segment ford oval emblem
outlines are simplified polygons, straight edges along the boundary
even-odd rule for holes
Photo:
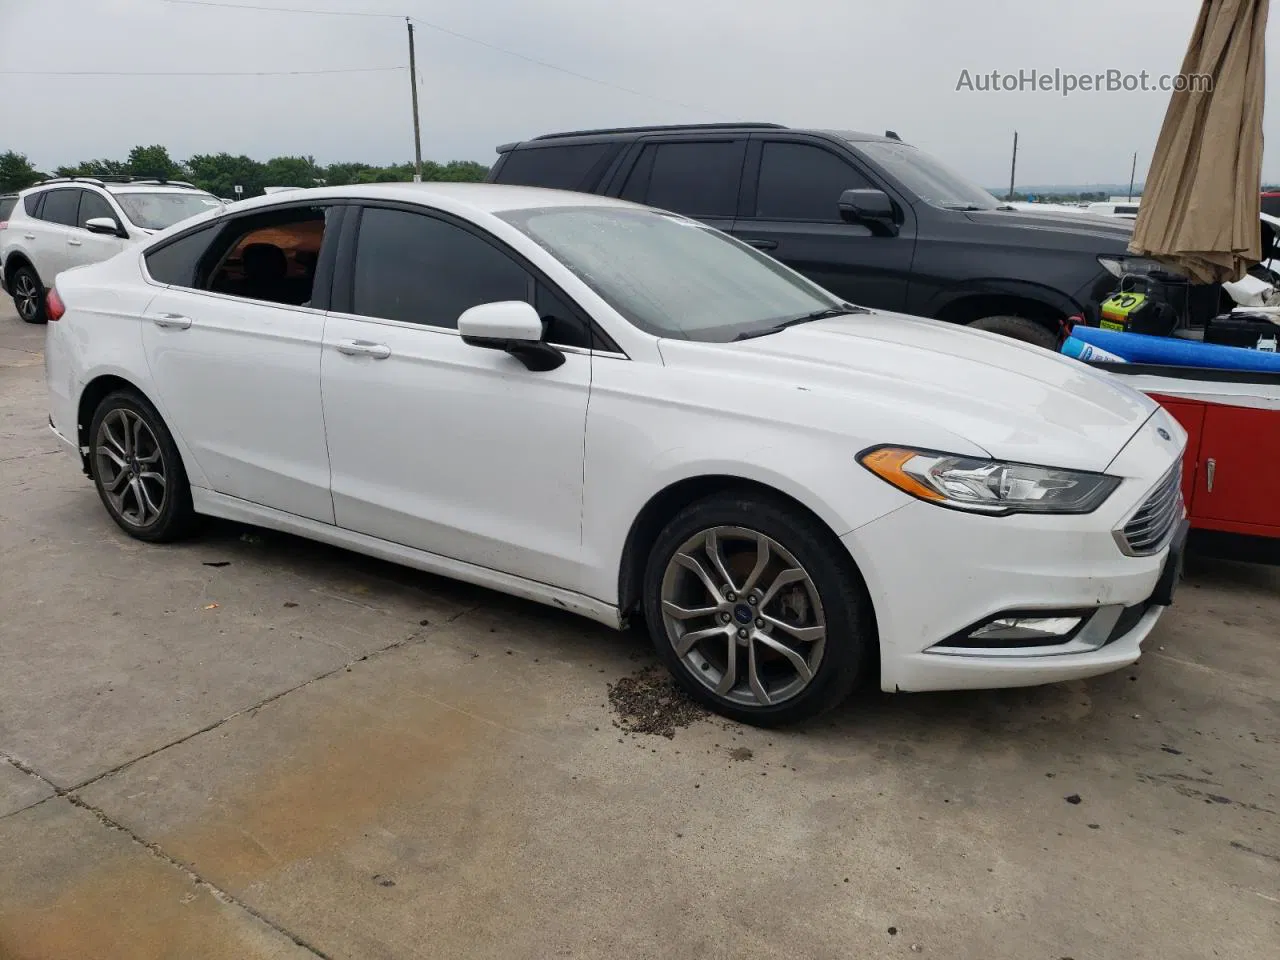
[[[1157,434],[1164,440],[1169,441],[1172,439],[1170,433],[1163,428],[1157,428]]]

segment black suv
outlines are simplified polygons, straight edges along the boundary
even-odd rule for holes
[[[610,129],[554,134],[498,147],[500,157],[488,176],[491,182],[560,188],[623,198],[695,217],[773,255],[841,297],[866,306],[968,324],[1054,349],[1061,340],[1064,321],[1112,291],[1117,281],[1098,259],[1109,257],[1113,268],[1124,258],[1134,223],[1085,214],[1018,211],[892,134],[884,137],[845,131],[790,129],[776,124],[746,123]]]

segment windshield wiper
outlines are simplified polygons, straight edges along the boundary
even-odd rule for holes
[[[869,309],[847,304],[840,308],[828,308],[785,320],[771,326],[758,330],[744,332],[734,337],[732,343],[764,336],[779,332],[789,327],[809,322],[855,314],[869,313]]]
[[[990,208],[974,204],[952,203],[945,203],[940,205],[945,209],[960,212],[972,212],[988,210]]]

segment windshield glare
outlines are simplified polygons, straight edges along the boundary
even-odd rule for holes
[[[639,209],[588,207],[564,207],[506,212],[500,216],[546,249],[631,323],[654,336],[723,343],[745,333],[763,330],[810,313],[840,307],[842,302],[768,257],[704,225],[672,215]]]
[[[221,206],[221,201],[211,195],[195,191],[179,193],[173,192],[131,192],[114,194],[115,199],[133,224],[143,229],[162,230],[185,219]]]
[[[897,179],[931,205],[952,209],[997,209],[1001,204],[991,193],[951,169],[929,155],[905,143],[888,141],[856,141],[854,146],[882,165]]]

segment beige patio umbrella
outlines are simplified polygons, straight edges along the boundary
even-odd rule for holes
[[[1261,258],[1260,214],[1260,177],[1263,146],[1264,42],[1269,0],[1205,0],[1181,68],[1188,89],[1173,92],[1150,167],[1129,252],[1152,257],[1203,283],[1234,281]],[[1198,86],[1197,75],[1210,78],[1211,89]]]

